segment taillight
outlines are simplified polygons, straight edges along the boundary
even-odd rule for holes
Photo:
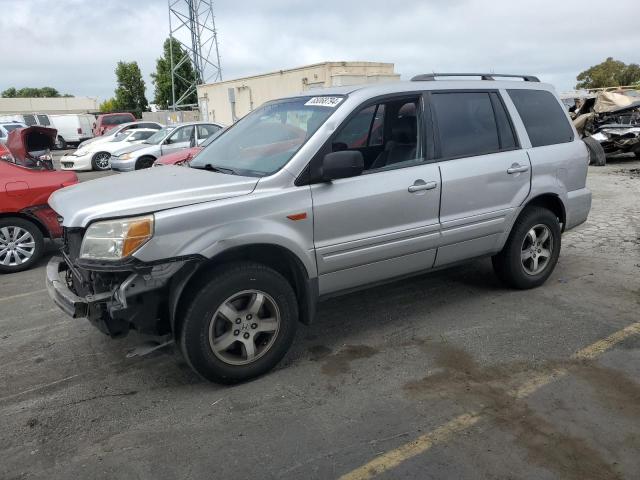
[[[6,146],[6,145],[0,143],[0,160],[10,161],[11,162],[15,162],[14,157]]]
[[[77,132],[78,134],[82,134],[82,128],[77,128]]]

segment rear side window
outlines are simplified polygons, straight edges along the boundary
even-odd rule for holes
[[[38,120],[40,125],[45,126],[50,126],[50,122],[48,116],[46,115],[37,115]]]
[[[24,117],[25,124],[29,126],[33,126],[37,124],[36,120],[34,115],[26,115],[22,116]]]
[[[523,122],[533,147],[543,146],[569,142],[574,139],[574,134],[563,109],[553,94],[547,91],[541,90],[510,89],[508,92]]]
[[[500,151],[500,142],[495,115],[489,93],[485,92],[449,92],[444,93],[432,93],[431,101],[437,121],[440,149],[440,157],[444,158],[480,155]]]

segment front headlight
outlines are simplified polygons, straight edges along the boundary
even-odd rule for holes
[[[80,149],[78,149],[75,153],[75,155],[80,156],[84,156],[89,153],[88,150]]]
[[[80,258],[98,260],[116,260],[128,257],[140,248],[153,236],[154,226],[154,219],[153,214],[139,217],[94,222],[90,225],[83,239],[80,254]]]
[[[127,160],[132,158],[133,156],[133,154],[131,153],[126,153],[124,154],[119,156],[118,158],[122,160]]]

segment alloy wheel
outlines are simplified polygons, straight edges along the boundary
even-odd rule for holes
[[[525,272],[530,275],[538,275],[545,269],[548,264],[553,252],[553,235],[549,227],[543,224],[537,224],[528,231],[523,241],[521,251],[521,262]]]
[[[97,167],[101,170],[105,170],[109,168],[109,164],[110,154],[105,152],[100,152],[102,153],[98,153],[95,157],[95,163]]]
[[[272,297],[266,293],[258,290],[244,290],[229,297],[218,307],[209,324],[209,343],[212,351],[217,358],[230,365],[243,365],[250,364],[266,354],[272,347],[278,334],[280,327],[281,314],[276,303]]]
[[[17,226],[8,226],[0,228],[0,265],[7,266],[16,266],[21,265],[30,260],[34,253],[36,248],[36,243],[31,233],[25,229]]]

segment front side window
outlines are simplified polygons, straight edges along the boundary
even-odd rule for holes
[[[254,176],[263,176],[272,174],[282,168],[337,108],[342,101],[342,97],[302,97],[283,100],[268,103],[250,113],[220,135],[189,163],[192,168],[215,169],[230,173]]]
[[[165,143],[170,144],[182,143],[190,141],[194,133],[194,125],[188,126],[177,129],[175,132],[168,137]]]
[[[534,147],[570,142],[574,139],[573,130],[562,107],[554,95],[550,92],[542,90],[510,89],[508,92],[523,122],[532,145]]]
[[[166,127],[159,130],[147,139],[144,143],[156,145],[161,143],[167,136],[170,132],[174,130],[174,127]]]
[[[332,151],[349,150],[357,150],[361,152],[364,160],[365,170],[374,170],[392,166],[396,167],[407,162],[412,163],[420,158],[418,129],[420,113],[419,98],[405,98],[392,100],[364,107],[355,113],[340,129],[332,141]]]
[[[473,156],[496,152],[500,150],[499,136],[495,117],[490,97],[488,92],[456,92],[438,93],[434,92],[431,97],[431,102],[437,122],[441,158]]]

